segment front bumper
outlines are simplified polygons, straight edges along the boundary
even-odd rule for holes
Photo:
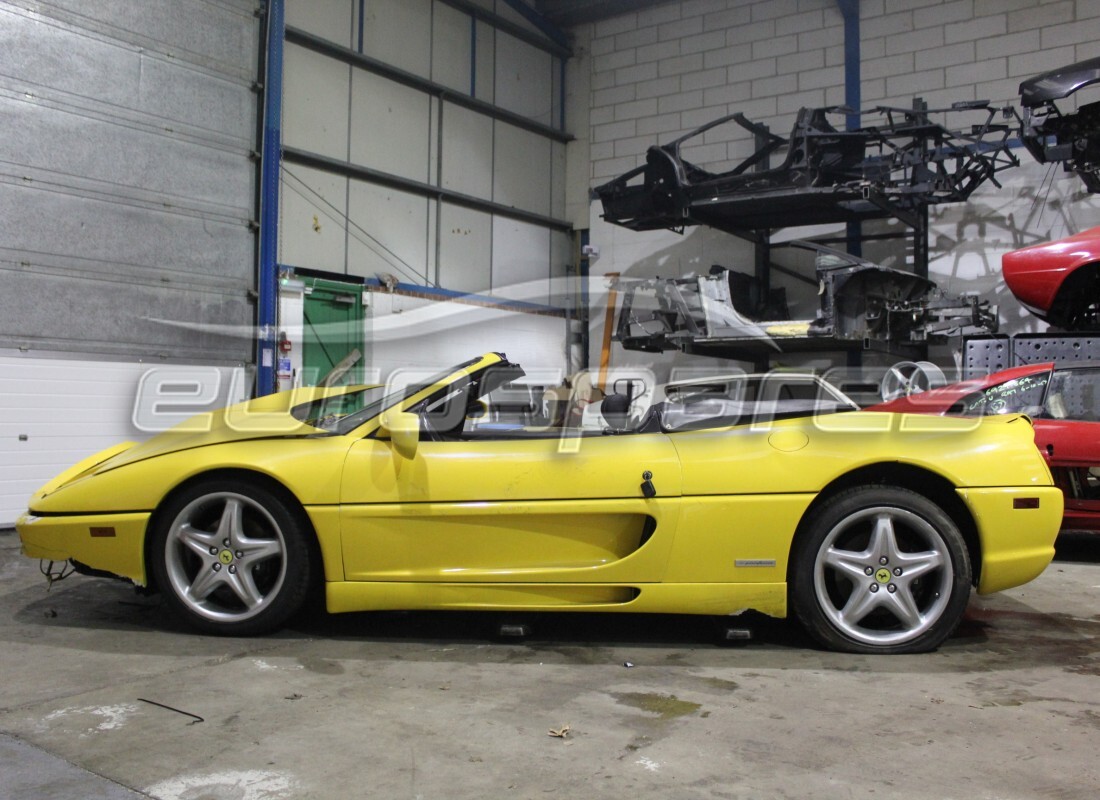
[[[139,512],[106,514],[37,516],[29,512],[17,519],[16,528],[21,540],[23,554],[29,557],[54,561],[76,560],[90,567],[129,579],[139,585],[147,585],[144,554],[144,540],[150,512]]]

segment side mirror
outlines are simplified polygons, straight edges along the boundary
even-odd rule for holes
[[[410,460],[414,458],[417,450],[419,439],[419,418],[417,414],[409,412],[389,411],[384,413],[381,420],[383,433],[388,433],[394,449],[402,456]]]

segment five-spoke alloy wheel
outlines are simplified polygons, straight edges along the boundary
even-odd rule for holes
[[[303,605],[310,583],[311,555],[300,518],[287,507],[287,503],[270,491],[245,481],[221,481],[194,485],[177,496],[159,513],[159,522],[150,550],[154,577],[167,602],[195,627],[210,633],[234,635],[254,635],[278,628]]]
[[[924,652],[938,647],[957,627],[969,599],[971,568],[964,539],[952,519],[928,498],[903,488],[870,486],[840,492],[819,508],[795,548],[791,586],[794,610],[807,630],[825,646],[850,652],[875,653],[901,653]]]

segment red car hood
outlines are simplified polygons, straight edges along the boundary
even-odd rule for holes
[[[1020,302],[1042,318],[1049,311],[1064,280],[1073,271],[1084,264],[1100,261],[1100,227],[1096,227],[1056,241],[1034,245],[1004,254],[1002,258],[1002,273],[1005,283]]]

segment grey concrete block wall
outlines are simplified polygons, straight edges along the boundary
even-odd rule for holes
[[[590,185],[597,185],[643,163],[647,146],[671,140],[711,120],[737,111],[785,136],[799,108],[844,104],[844,24],[837,0],[679,0],[602,21],[578,31],[578,41],[591,51]],[[1090,0],[860,0],[861,107],[881,105],[909,106],[917,95],[935,109],[959,100],[988,100],[995,104],[1018,104],[1018,83],[1038,73],[1100,55],[1100,2]],[[1084,193],[1080,180],[1058,168],[1039,165],[1021,148],[1019,168],[1001,173],[1002,187],[985,184],[966,202],[931,210],[930,273],[947,292],[976,292],[999,304],[1002,332],[1041,331],[1045,326],[1017,304],[1000,279],[1000,254],[1025,245],[1068,235],[1100,224],[1100,202]],[[714,237],[689,230],[686,236],[613,230],[599,219],[599,203],[591,207],[592,239],[607,243],[596,271],[643,275],[659,267],[661,275],[707,269],[711,260],[735,266],[752,256],[741,242],[716,247]],[[684,144],[683,157],[711,170],[729,169],[753,150],[746,132],[726,124]],[[904,267],[910,257],[903,243],[872,244],[864,253],[885,264]],[[804,285],[786,283],[797,305],[810,306]],[[1085,90],[1066,105],[1099,99]],[[817,235],[791,228],[784,235]],[[644,255],[661,252],[658,261]]]
[[[592,142],[613,144],[593,152],[591,176],[595,183],[641,163],[645,150],[634,145],[666,140],[720,115],[740,111],[778,131],[788,129],[798,107],[844,103],[844,22],[835,0],[683,0],[616,17],[591,25]],[[861,105],[908,105],[917,94],[935,108],[961,99],[985,99],[1001,105],[1016,101],[1019,81],[1037,73],[1100,53],[1100,4],[1092,0],[864,0],[861,4]],[[705,144],[695,143],[684,154],[690,159],[703,155],[721,161],[720,144],[736,147],[732,131],[713,133]]]

